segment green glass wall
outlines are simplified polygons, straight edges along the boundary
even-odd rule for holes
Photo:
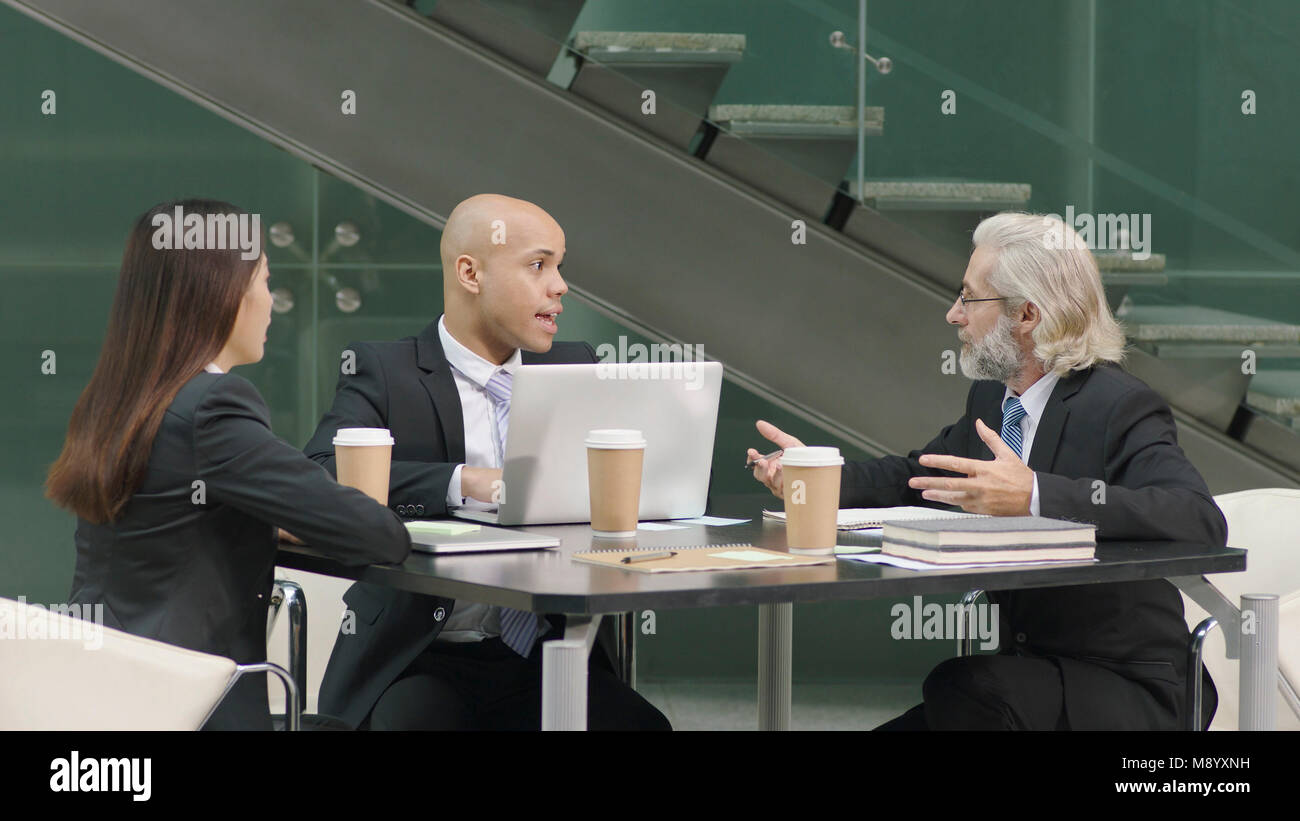
[[[862,162],[868,178],[959,178],[1032,184],[1031,210],[1151,213],[1154,251],[1167,256],[1168,285],[1130,291],[1136,301],[1211,305],[1280,321],[1299,322],[1300,246],[1291,194],[1300,184],[1300,157],[1292,147],[1300,116],[1288,93],[1299,79],[1300,10],[1292,0],[870,0],[867,51],[896,62],[890,75],[867,74],[866,103],[886,109],[884,134],[869,138]],[[7,8],[0,10],[0,338],[10,358],[0,432],[0,594],[53,602],[66,598],[73,568],[72,520],[42,498],[42,478],[60,446],[67,419],[97,354],[129,221],[158,201],[189,195],[227,199],[292,233],[292,243],[268,246],[273,288],[282,289],[294,307],[274,317],[265,361],[242,369],[269,401],[277,433],[301,446],[331,398],[339,351],[349,339],[393,338],[416,333],[441,310],[438,232]],[[851,105],[856,83],[853,54],[829,47],[829,33],[857,31],[854,0],[589,0],[574,29],[744,33],[746,56],[730,70],[717,103]],[[946,644],[889,640],[889,601],[800,606],[796,616],[797,676],[913,680],[953,649]],[[753,676],[755,646],[752,608],[657,613],[657,633],[641,642],[642,675]],[[724,389],[714,459],[715,493],[753,492],[757,487],[739,466],[760,416],[801,435],[810,427],[729,383]],[[570,296],[560,337],[598,343],[636,336]],[[949,89],[955,94],[956,112],[944,113],[940,103]],[[355,228],[356,244],[338,241],[344,222]],[[1246,90],[1253,94],[1255,114],[1241,111]],[[42,111],[46,90],[54,92],[54,114]],[[42,372],[50,351],[55,373]],[[576,240],[584,227],[564,226]]]
[[[264,361],[238,371],[256,384],[271,408],[275,432],[301,447],[332,398],[340,351],[349,340],[396,338],[417,333],[442,310],[438,231],[244,132],[238,127],[7,8],[0,8],[0,329],[0,338],[11,356],[0,439],[0,595],[52,603],[67,599],[74,563],[73,518],[43,499],[44,473],[59,451],[71,410],[93,368],[103,335],[125,237],[131,221],[158,201],[193,195],[227,200],[262,216],[264,229],[280,224],[293,242],[267,246],[272,288],[288,298],[293,308],[274,314]],[[641,639],[641,675],[753,676],[755,619],[752,608],[657,613],[657,632]],[[860,632],[864,649],[889,656],[883,666],[831,653],[815,640],[801,643],[799,666],[808,676],[912,675],[947,653],[920,645],[901,656],[887,639],[887,602],[801,607],[799,630]],[[753,492],[761,488],[740,468],[746,447],[758,444],[752,421],[762,417],[795,432],[808,426],[729,383],[723,393],[715,453],[715,493]],[[559,338],[592,342],[646,341],[569,296]],[[345,222],[355,228],[356,244],[340,243],[336,229]],[[43,91],[54,91],[54,114],[42,113]],[[43,373],[48,351],[54,352],[54,373]],[[582,226],[568,225],[569,236],[580,237]],[[844,445],[850,457],[864,455]]]

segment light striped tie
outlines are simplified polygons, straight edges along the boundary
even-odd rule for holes
[[[1026,412],[1018,398],[1009,396],[1004,402],[1002,423],[1000,435],[1004,442],[1010,446],[1017,456],[1022,458],[1023,437],[1020,422],[1026,415]]]
[[[534,643],[541,630],[541,617],[531,612],[502,607],[500,613],[501,638],[506,645],[524,658],[528,658]],[[493,402],[497,424],[497,438],[496,445],[499,464],[504,468],[504,452],[508,428],[508,421],[512,388],[512,375],[504,370],[498,370],[485,385],[485,390]]]

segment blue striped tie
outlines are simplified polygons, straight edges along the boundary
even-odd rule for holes
[[[1023,439],[1020,421],[1026,416],[1026,412],[1018,398],[1009,396],[1004,402],[1002,423],[1000,435],[1004,442],[1010,446],[1017,456],[1022,458]]]
[[[531,612],[502,607],[500,613],[501,638],[506,645],[524,658],[528,658],[534,643],[541,630],[541,617]],[[512,387],[512,375],[504,370],[498,370],[485,385],[485,390],[493,402],[497,421],[497,438],[496,445],[499,464],[504,468],[504,452],[508,428],[508,420]]]

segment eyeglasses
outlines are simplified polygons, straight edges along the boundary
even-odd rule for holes
[[[993,301],[999,301],[1008,299],[1008,297],[980,298],[965,298],[962,288],[956,293],[956,298],[961,301],[963,307],[970,303]]]

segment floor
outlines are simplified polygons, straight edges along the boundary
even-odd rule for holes
[[[791,722],[793,730],[869,730],[920,703],[919,685],[905,685],[810,683],[794,684]],[[727,682],[672,679],[661,681],[639,681],[637,690],[665,714],[675,730],[757,730],[757,686],[755,682]]]

